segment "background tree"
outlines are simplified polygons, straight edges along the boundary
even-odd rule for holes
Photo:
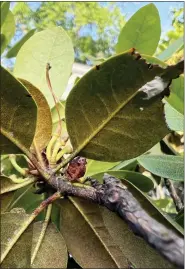
[[[117,37],[125,22],[125,19],[120,10],[114,3],[108,3],[105,5],[94,2],[43,2],[37,5],[36,9],[31,9],[28,2],[20,2],[15,5],[13,11],[19,31],[25,31],[30,30],[33,26],[40,30],[56,25],[61,26],[66,30],[73,42],[75,54],[75,60],[78,62],[86,62],[87,58],[85,57],[88,55],[96,57],[104,57],[106,58],[110,56],[114,50],[114,47],[117,41]]]

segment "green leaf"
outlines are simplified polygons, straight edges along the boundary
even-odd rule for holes
[[[90,176],[94,175],[94,174],[106,171],[109,169],[110,169],[119,163],[120,162],[116,162],[110,163],[112,162],[106,162],[96,161],[88,159],[87,161],[86,170],[85,176],[87,177]]]
[[[1,11],[1,28],[3,25],[4,21],[5,21],[9,11],[10,3],[11,2],[3,2],[1,5],[1,9],[0,7]]]
[[[160,54],[156,56],[161,60],[166,61],[175,53],[181,48],[184,43],[183,41],[183,37],[181,37],[179,38],[169,45],[166,50],[165,50]]]
[[[122,162],[119,163],[119,164],[112,168],[112,170],[135,170],[135,169],[137,165],[137,159],[136,158]]]
[[[3,42],[1,44],[1,54],[2,54],[7,46],[10,42],[14,35],[15,31],[15,22],[14,17],[11,11],[9,11],[7,16],[6,17],[6,18],[1,28],[1,34],[2,34],[4,38],[3,37]]]
[[[184,227],[184,208],[180,210],[175,219],[178,224],[182,226],[181,227],[185,228]]]
[[[46,146],[50,140],[51,139],[52,129],[52,121],[50,109],[46,99],[40,90],[33,85],[27,81],[22,79],[18,79],[25,87],[29,92],[31,94],[30,98],[34,97],[33,98],[34,100],[37,105],[38,110],[37,115],[37,121],[35,134],[34,139],[36,143],[39,150],[42,151]],[[30,148],[34,149],[33,142]]]
[[[61,231],[65,239],[69,253],[71,253],[72,256],[82,268],[128,268],[128,262],[126,258],[119,248],[114,243],[112,238],[109,234],[104,224],[98,205],[91,203],[87,201],[84,204],[84,201],[77,198],[70,198],[71,202],[67,199],[60,201],[61,209]]]
[[[7,58],[11,58],[16,57],[20,49],[27,40],[35,33],[36,29],[33,29],[31,30],[24,35],[14,46],[9,49],[6,55]]]
[[[122,180],[124,184],[126,179],[127,181],[131,182],[134,185],[139,189],[144,192],[148,192],[152,189],[154,188],[154,184],[152,180],[149,178],[139,173],[131,171],[121,170],[117,171],[111,170],[107,170],[109,171],[104,171],[107,173]],[[101,182],[102,184],[103,173],[98,173],[94,175],[93,174],[93,178],[95,178]]]
[[[171,89],[171,93],[169,97],[164,99],[172,106],[180,113],[184,115],[184,78],[185,77],[181,76],[180,77],[172,81],[172,83],[170,87]]]
[[[184,168],[183,157],[179,156],[165,155],[160,156],[145,155],[141,156],[137,159],[140,164],[147,170],[156,175],[173,180],[182,181],[184,180]]]
[[[31,179],[25,178],[25,182],[17,184],[12,182],[11,179],[5,176],[0,176],[1,184],[1,189],[0,194],[2,194],[14,191],[24,187],[25,186],[29,185],[30,184],[34,183],[34,178],[29,178]]]
[[[128,259],[134,266],[134,268],[174,268],[169,262],[165,260],[153,249],[142,239],[135,235],[129,228],[126,222],[123,221],[116,213],[112,212],[105,208],[102,208],[101,211],[104,222],[106,226],[114,241]]]
[[[135,48],[142,53],[147,53],[145,54],[153,55],[157,48],[161,33],[160,19],[158,11],[154,4],[148,4],[137,11],[128,21],[124,26],[121,32],[120,33],[116,47],[116,51],[117,53],[121,53],[133,47]]]
[[[5,259],[1,265],[2,268],[30,268],[31,251],[32,237],[32,227],[30,226],[24,233],[16,243],[10,251],[8,255]],[[2,256],[13,239],[14,240],[15,235],[20,228],[22,224],[27,218],[28,215],[25,214],[24,210],[19,209],[15,209],[8,213],[1,214],[1,254]]]
[[[48,87],[46,79],[46,67],[47,63],[50,63],[52,69],[49,71],[51,84],[56,96],[60,97],[64,91],[67,85],[68,80],[71,73],[73,61],[74,61],[74,53],[72,44],[70,39],[66,32],[60,27],[54,27],[49,29],[41,31],[35,34],[30,38],[26,41],[19,51],[16,60],[14,71],[15,76],[25,79],[30,82],[42,91],[47,100],[50,107],[54,107],[54,101],[51,93]]]
[[[169,104],[170,103],[165,102],[164,110],[165,112],[165,116],[167,124],[170,129],[175,131],[179,131],[183,132],[184,130],[184,116],[180,113],[173,107]]]
[[[3,78],[3,83],[1,87],[1,149],[1,154],[14,153],[18,153],[25,149],[29,149],[32,143],[35,131],[37,114],[37,108],[35,103],[32,98],[27,97],[29,94],[25,87],[5,69],[2,66],[0,70]]]
[[[165,71],[160,67],[154,66],[151,70],[143,59],[136,60],[135,55],[131,50],[127,52],[113,57],[101,64],[99,70],[93,68],[81,78],[71,91],[66,102],[66,123],[71,142],[75,151],[74,154],[83,156],[90,159],[113,162],[116,161],[122,161],[133,158],[140,155],[148,150],[165,136],[169,131],[166,126],[164,120],[163,106],[159,96],[149,99],[143,99],[144,93],[138,91],[141,87],[158,75],[158,76]]]
[[[67,248],[63,237],[61,233],[57,230],[54,224],[50,223],[46,229],[46,233],[40,247],[36,257],[33,264],[31,268],[67,268],[67,264],[68,258]],[[41,222],[35,222],[33,226],[32,252],[33,252],[40,234],[42,227],[43,223]]]

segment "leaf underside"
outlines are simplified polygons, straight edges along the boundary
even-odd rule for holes
[[[66,102],[66,123],[71,142],[76,153],[91,159],[105,161],[119,161],[133,158],[145,152],[162,139],[169,131],[165,123],[164,116],[163,105],[161,101],[161,97],[157,96],[149,100],[144,99],[143,93],[137,91],[149,81],[153,80],[155,76],[160,76],[165,70],[157,65],[150,69],[144,59],[137,60],[137,55],[130,51],[111,58],[100,65],[99,70],[92,68],[83,78],[79,80],[70,93]]]
[[[28,98],[28,92],[24,86],[17,80],[5,69],[1,66],[1,74],[3,78],[3,81],[1,85],[1,129],[4,135],[0,134],[1,140],[1,154],[17,153],[21,152],[19,148],[14,145],[11,141],[17,142],[23,146],[28,149],[32,143],[35,131],[37,114],[37,108],[35,103],[32,98]]]

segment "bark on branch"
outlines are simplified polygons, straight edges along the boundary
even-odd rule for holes
[[[94,179],[90,179],[92,187],[84,188],[73,186],[70,182],[66,180],[62,177],[55,177],[53,176],[50,180],[50,184],[56,189],[65,195],[69,195],[83,198],[94,202],[104,206],[108,208],[109,210],[117,212],[122,219],[126,221],[133,232],[144,239],[148,244],[154,248],[163,256],[179,268],[184,268],[184,253],[183,255],[184,243],[183,238],[180,237],[171,230],[170,230],[163,225],[158,222],[154,219],[143,209],[139,203],[123,184],[120,180],[112,176],[105,174],[103,184],[101,184]]]

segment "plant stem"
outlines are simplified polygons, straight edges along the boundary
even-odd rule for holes
[[[52,88],[52,87],[49,75],[49,71],[51,68],[50,64],[48,63],[46,66],[46,79],[48,86],[49,89],[53,97],[55,104],[59,119],[60,133],[60,138],[61,136],[62,130],[61,119],[59,111],[58,103],[60,103],[60,102],[56,96]]]
[[[55,193],[40,204],[33,212],[22,224],[22,225],[19,230],[14,236],[13,240],[12,240],[7,244],[7,248],[5,250],[2,254],[1,257],[1,261],[0,263],[2,263],[5,258],[8,254],[14,245],[23,233],[28,227],[32,222],[38,215],[40,213],[51,203],[56,200],[60,198],[60,196],[61,196],[59,192],[57,192]]]
[[[13,191],[26,186],[33,183],[37,180],[37,178],[29,177],[31,178],[27,179],[22,183],[17,184],[13,184],[10,186],[5,187],[7,188],[1,188],[0,194],[3,194],[8,192]]]
[[[169,192],[171,197],[172,197],[174,203],[177,211],[178,212],[183,208],[183,204],[182,204],[181,200],[177,194],[176,190],[172,182],[170,182],[172,181],[168,179],[164,179],[165,184]]]
[[[46,214],[45,219],[42,225],[42,229],[35,248],[33,254],[31,258],[31,265],[32,265],[34,261],[39,249],[45,235],[46,231],[51,215],[52,208],[52,204],[49,204],[47,208],[47,210]]]
[[[16,155],[14,154],[10,154],[9,157],[9,159],[12,165],[16,170],[17,171],[23,176],[26,176],[28,171],[27,170],[22,168],[23,167],[20,167],[16,161]]]
[[[36,140],[34,138],[33,143],[34,149],[38,160],[42,168],[45,169],[46,167],[45,163],[44,162],[40,151],[37,144]]]
[[[40,173],[47,181],[50,177],[50,174],[43,170],[42,168],[35,157],[34,156],[28,149],[12,136],[10,136],[8,132],[2,127],[1,128],[1,133],[6,137],[20,149],[30,160]]]

